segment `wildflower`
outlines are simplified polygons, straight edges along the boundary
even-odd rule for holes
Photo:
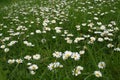
[[[52,20],[51,23],[56,23],[56,20]]]
[[[13,64],[15,61],[15,59],[9,59],[8,62],[9,64]]]
[[[69,36],[73,37],[75,35],[71,34],[67,34],[67,36],[68,36],[71,37]]]
[[[0,48],[4,49],[5,47],[5,45],[1,45]]]
[[[119,48],[114,48],[114,51],[119,51],[120,53],[120,48],[118,47]]]
[[[103,42],[105,40],[102,38],[98,38],[99,43],[100,42]]]
[[[34,35],[34,32],[31,32],[30,35]]]
[[[41,31],[40,30],[36,30],[36,33],[41,33]]]
[[[5,48],[4,51],[5,53],[9,52],[9,48]]]
[[[76,52],[74,53],[72,53],[71,58],[73,58],[75,60],[79,60],[80,58],[80,54]]]
[[[78,43],[80,41],[84,40],[86,38],[82,37],[77,37],[76,39],[75,37],[74,43]]]
[[[31,56],[27,55],[24,57],[24,59],[29,60],[31,59]]]
[[[33,54],[33,59],[38,60],[39,60],[41,56],[39,55],[41,54],[35,54],[34,56]]]
[[[105,68],[106,65],[105,62],[99,62],[98,65],[99,68],[101,69]]]
[[[46,31],[50,31],[52,29],[49,27],[44,27],[43,29]]]
[[[78,29],[76,30],[80,30],[80,25],[79,25],[74,26]]]
[[[79,28],[80,28],[80,25],[77,25],[74,27]]]
[[[42,38],[44,39],[41,39],[41,42],[44,43],[46,42],[46,39]]]
[[[94,17],[94,20],[98,20],[98,17]]]
[[[90,39],[93,43],[96,39],[95,37],[90,37]]]
[[[7,45],[10,46],[11,46],[18,42],[19,41],[12,41]]]
[[[29,66],[28,69],[32,71],[33,70],[37,70],[38,68],[39,67],[35,64],[33,64]]]
[[[91,36],[89,35],[83,35],[84,38],[89,38]]]
[[[32,70],[31,72],[30,70],[30,74],[35,75],[36,72]]]
[[[53,39],[57,38],[55,37],[57,36],[52,36]]]
[[[81,66],[77,66],[76,68],[72,70],[72,75],[73,75],[77,76],[81,74],[81,72],[83,69],[83,67]]]
[[[48,65],[48,69],[51,70],[58,68],[62,68],[64,66],[62,65],[58,62],[53,62],[55,63],[51,63]]]
[[[108,46],[106,47],[110,48],[114,47],[114,45],[110,43],[106,45]]]
[[[82,26],[86,26],[86,23],[82,23]]]
[[[62,27],[55,27],[56,34],[57,33],[61,33],[61,31]]]
[[[83,50],[82,49],[79,53],[81,54],[79,55],[82,55],[86,52]]]
[[[89,23],[88,26],[92,28],[94,25],[94,23]]]
[[[35,46],[30,42],[26,41],[22,42],[27,46]]]
[[[114,30],[117,31],[120,29],[117,27],[115,27]]]
[[[45,22],[44,21],[42,25],[45,26],[47,26],[49,24]]]
[[[101,34],[103,32],[99,31],[95,31],[94,33],[97,34]]]
[[[16,59],[16,61],[18,64],[23,63],[23,60],[21,59]]]
[[[53,57],[60,58],[62,56],[62,52],[55,51],[55,53],[53,53]]]
[[[102,73],[99,71],[94,71],[94,75],[99,78],[100,77],[102,77]]]
[[[106,28],[103,24],[100,28],[101,30],[105,30]]]
[[[90,42],[89,40],[88,44],[93,44],[96,39],[95,37],[90,37]]]
[[[27,63],[28,66],[32,65],[32,63]]]
[[[67,43],[71,44],[73,41],[69,39],[68,38]]]
[[[98,25],[102,25],[102,23],[101,22],[97,22]]]
[[[68,34],[68,30],[64,30],[64,34]]]
[[[65,60],[69,58],[72,54],[72,52],[70,51],[65,51],[62,57],[63,57],[63,60]]]

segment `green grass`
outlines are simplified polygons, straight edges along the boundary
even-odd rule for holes
[[[20,1],[15,0],[9,1],[11,0],[2,0],[0,3],[0,33],[4,34],[0,37],[0,46],[5,44],[7,49],[8,48],[11,50],[8,52],[4,52],[4,49],[0,48],[0,80],[120,80],[120,55],[120,51],[114,51],[114,48],[120,47],[120,30],[111,32],[114,36],[110,37],[114,41],[108,41],[98,42],[97,40],[92,44],[88,44],[89,40],[91,39],[87,38],[84,40],[77,43],[70,43],[72,44],[67,43],[65,39],[67,36],[63,37],[62,34],[64,34],[64,30],[68,30],[68,34],[73,34],[74,36],[69,38],[74,41],[75,37],[81,37],[84,35],[82,34],[93,36],[97,39],[98,38],[102,36],[94,34],[95,31],[102,31],[97,24],[97,22],[101,22],[104,25],[112,24],[111,21],[115,21],[117,25],[112,25],[112,28],[108,27],[105,27],[112,29],[116,27],[120,28],[120,18],[119,14],[120,12],[119,8],[120,0],[115,0],[113,3],[112,0],[107,0],[109,1],[104,0],[101,2],[96,2],[96,4],[94,0],[88,1],[90,0],[81,0],[77,1],[73,0],[66,0],[64,3],[64,0],[56,0],[53,2],[49,2],[49,0],[18,0]],[[75,52],[79,52],[81,50],[85,50],[85,54],[80,56],[80,60],[76,61],[75,60],[70,58],[66,60],[63,60],[61,56],[61,58],[54,58],[52,54],[56,51],[59,51],[63,53],[68,50],[69,51]],[[45,33],[36,34],[35,31],[38,30],[45,31],[43,27],[43,23],[45,19],[47,19],[48,17],[49,21],[56,20],[56,23],[48,23],[47,27],[48,27],[52,30]],[[39,69],[37,70],[35,75],[31,75],[27,65],[25,65],[29,62],[30,62],[38,65]],[[58,68],[52,71],[49,70],[47,66],[53,62],[60,62],[63,66],[63,68]],[[80,75],[76,76],[72,75],[72,70],[79,65],[84,67],[84,69]],[[28,61],[24,59],[24,56],[29,55],[34,55],[39,53],[41,56],[40,60],[36,60],[32,59],[33,60]],[[9,59],[18,59],[20,58],[24,60],[22,64],[15,63],[11,64],[7,63]],[[100,61],[104,61],[106,63],[106,67],[104,69],[100,69],[98,68],[98,64]],[[98,78],[93,75],[94,71],[97,71],[95,70],[100,70],[102,74],[102,77]],[[14,36],[9,34],[10,29],[12,29],[13,33],[16,32],[23,32],[25,33]],[[30,47],[25,45],[22,41],[26,41],[30,42],[35,45],[34,47]],[[93,30],[88,26],[86,26],[90,23],[94,23],[94,27],[97,27],[98,30]],[[24,26],[29,30],[16,30],[18,26]],[[55,28],[56,27],[62,27],[61,33],[56,33]],[[18,43],[17,43],[12,46],[8,46],[9,43],[14,40],[18,41]],[[111,43],[115,46],[112,48],[108,48],[106,44]],[[78,31],[76,29],[76,25],[80,25],[82,30]],[[8,41],[4,41],[5,37],[11,37]],[[98,13],[98,12],[102,13],[107,12],[107,14],[103,15],[103,16]],[[94,16],[99,18],[99,20],[94,20]],[[85,26],[81,25],[84,23],[88,24]],[[30,35],[32,31],[35,35]],[[56,36],[55,40],[54,38],[53,40],[52,36]],[[90,29],[92,32],[87,31]],[[92,6],[94,8],[88,8]],[[114,12],[110,11],[112,10],[116,11]],[[88,12],[92,12],[89,15]],[[91,22],[87,21],[91,19]],[[58,23],[62,21],[62,24]],[[40,19],[37,21],[38,17]],[[58,11],[58,13],[56,12],[54,11]],[[34,21],[34,23],[30,22]],[[86,2],[91,2],[89,3]]]

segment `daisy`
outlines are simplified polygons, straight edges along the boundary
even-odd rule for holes
[[[79,55],[82,55],[86,52],[83,50],[82,49],[79,53],[81,54]]]
[[[9,64],[13,64],[15,61],[15,59],[9,59],[8,62]]]
[[[99,78],[100,77],[102,77],[102,73],[99,71],[94,71],[94,75]]]
[[[70,51],[65,51],[62,57],[63,57],[63,60],[65,60],[69,58],[72,54],[72,52]]]
[[[99,62],[98,65],[99,68],[102,69],[106,67],[106,66],[105,62]]]
[[[62,52],[55,51],[53,54],[53,57],[60,58],[62,56]]]
[[[41,58],[40,54],[36,54],[34,55],[33,56],[34,61],[35,60],[39,60]]]
[[[33,64],[29,66],[28,69],[32,71],[33,70],[37,70],[38,68],[39,67],[35,64]]]
[[[61,62],[53,62],[55,63],[50,63],[48,66],[48,68],[50,71],[57,68],[62,68],[63,66],[63,65],[59,63]]]
[[[81,66],[77,66],[76,68],[72,70],[72,75],[77,76],[81,74],[81,72],[84,68]]]
[[[27,55],[23,58],[27,60],[31,60],[32,57],[29,55]]]
[[[76,52],[74,53],[72,53],[71,58],[72,58],[77,61],[78,60],[80,59],[80,54]]]
[[[16,59],[16,61],[18,64],[23,63],[23,60],[21,59]]]
[[[9,48],[5,48],[4,51],[5,53],[9,52]]]
[[[30,74],[35,75],[36,72],[32,70],[31,72],[30,70]]]

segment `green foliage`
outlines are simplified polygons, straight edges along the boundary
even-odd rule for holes
[[[0,80],[7,80],[7,77],[6,74],[7,76],[6,71],[3,70],[1,66],[0,68]]]

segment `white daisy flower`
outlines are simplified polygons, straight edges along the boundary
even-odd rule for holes
[[[70,38],[68,41],[67,39],[67,43],[70,44],[73,42]]]
[[[85,53],[85,50],[82,50],[79,52],[81,56],[82,55]]]
[[[15,63],[15,59],[10,59],[9,58],[8,63],[11,64]]]
[[[36,30],[36,33],[41,33],[41,31],[40,30]]]
[[[62,52],[55,51],[53,54],[53,57],[60,58],[62,56]]]
[[[84,68],[81,66],[77,66],[76,68],[72,70],[72,75],[77,76],[81,74],[81,72]]]
[[[102,77],[102,73],[99,71],[94,71],[94,75],[99,78],[100,77]]]
[[[4,51],[5,53],[9,52],[9,48],[5,48]]]
[[[86,23],[82,23],[82,26],[86,26],[87,24]]]
[[[21,59],[16,59],[16,61],[18,64],[23,63],[23,60]]]
[[[100,42],[103,42],[105,40],[102,38],[98,38],[99,43]]]
[[[32,65],[32,63],[27,63],[28,66]]]
[[[76,52],[74,53],[72,53],[71,58],[72,58],[77,61],[78,60],[80,59],[80,54]]]
[[[90,37],[90,39],[93,43],[96,39],[95,37]]]
[[[33,64],[29,66],[28,69],[32,71],[33,70],[37,70],[38,68],[39,67],[35,64]]]
[[[106,67],[106,66],[105,62],[99,62],[98,65],[99,68],[102,69]]]
[[[48,68],[50,71],[57,68],[62,68],[63,66],[63,65],[59,63],[61,62],[53,62],[55,63],[50,63],[48,66]]]
[[[27,55],[23,58],[27,60],[31,60],[32,57],[29,55]]]
[[[70,56],[71,58],[72,52],[70,51],[65,51],[62,57],[63,57],[63,60],[65,60],[69,58]]]
[[[33,56],[34,61],[35,60],[39,60],[41,58],[40,54],[36,54],[34,55]]]
[[[108,48],[113,48],[114,46],[114,45],[110,43],[108,44],[107,45]]]
[[[120,48],[118,47],[113,49],[115,50],[113,51],[117,51],[120,52]]]
[[[94,17],[94,20],[98,20],[98,17]]]
[[[5,47],[5,45],[1,45],[0,48],[4,49]]]
[[[56,20],[52,20],[51,23],[56,23]]]
[[[35,75],[36,72],[32,70],[31,72],[30,70],[30,74]]]
[[[105,30],[106,29],[105,25],[103,25],[99,28],[102,30]]]

